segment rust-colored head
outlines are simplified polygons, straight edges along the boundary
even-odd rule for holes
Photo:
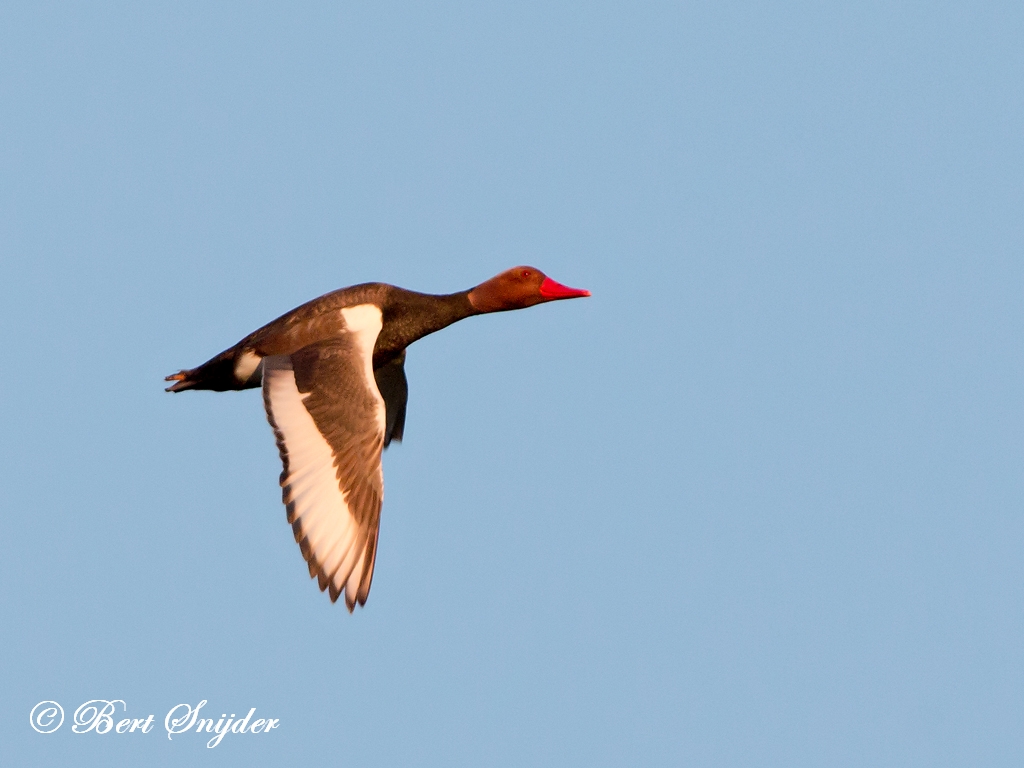
[[[469,300],[475,309],[482,313],[512,310],[532,306],[539,303],[561,299],[591,296],[590,291],[571,288],[560,284],[549,278],[536,268],[525,266],[519,266],[504,272],[479,285],[470,291],[468,295]]]

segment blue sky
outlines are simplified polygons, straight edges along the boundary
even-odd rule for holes
[[[0,670],[0,762],[27,765],[277,765],[302,761],[356,766],[599,765],[1019,765],[1024,757],[1022,445],[1024,10],[1012,3],[516,3],[254,5],[10,4],[0,10],[0,317],[3,333],[0,594],[5,661]],[[310,582],[279,502],[277,453],[256,392],[164,394],[162,376],[203,361],[278,314],[331,289],[375,279],[422,291],[452,292],[525,262],[594,297],[465,321],[410,348],[407,440],[385,454],[386,496],[375,579],[367,606],[351,617]],[[195,733],[166,739],[162,718],[174,705],[206,700],[211,711],[280,718],[271,734],[232,736],[211,751]],[[71,734],[73,709],[90,699],[124,699],[130,717],[156,716],[151,734]],[[39,700],[58,700],[69,720],[50,736],[33,732],[27,715]]]

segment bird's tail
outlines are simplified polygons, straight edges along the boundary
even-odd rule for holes
[[[259,379],[255,376],[250,377],[253,381],[240,382],[236,376],[235,350],[231,349],[220,354],[196,368],[182,370],[165,378],[165,381],[174,381],[172,385],[165,389],[169,392],[178,392],[192,389],[222,391],[242,389],[260,385]]]
[[[191,378],[197,369],[193,369],[187,370],[183,369],[176,373],[165,377],[165,381],[172,381],[176,382],[164,390],[168,392],[177,392],[189,389],[196,388],[195,380]]]

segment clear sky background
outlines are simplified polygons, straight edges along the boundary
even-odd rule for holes
[[[1022,356],[1024,265],[1024,11],[1018,2],[519,3],[232,4],[6,3],[0,11],[0,480],[2,484],[0,761],[5,765],[706,766],[1019,766],[1024,760],[1024,576]],[[164,394],[163,375],[201,362],[280,313],[334,288],[375,279],[434,293],[462,289],[524,262],[594,297],[462,322],[410,348],[407,440],[385,454],[386,498],[370,602],[351,617],[310,582],[280,502],[278,456],[256,392]],[[162,718],[173,705],[208,699],[208,711],[280,718],[281,728],[263,736],[230,736],[213,751],[192,733],[167,741]],[[129,716],[157,716],[150,735],[72,735],[73,709],[94,698],[126,700]],[[30,730],[28,711],[43,698],[61,702],[70,721],[48,737]]]

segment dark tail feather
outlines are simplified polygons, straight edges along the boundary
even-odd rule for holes
[[[197,387],[195,381],[190,378],[192,374],[194,374],[196,369],[191,370],[182,370],[175,374],[165,377],[165,381],[173,381],[177,382],[164,390],[168,392],[178,392]]]
[[[177,392],[193,389],[220,391],[237,390],[261,386],[261,367],[257,369],[247,381],[241,382],[235,377],[235,350],[233,348],[220,354],[195,369],[185,369],[166,377],[165,381],[176,382],[164,391]]]

